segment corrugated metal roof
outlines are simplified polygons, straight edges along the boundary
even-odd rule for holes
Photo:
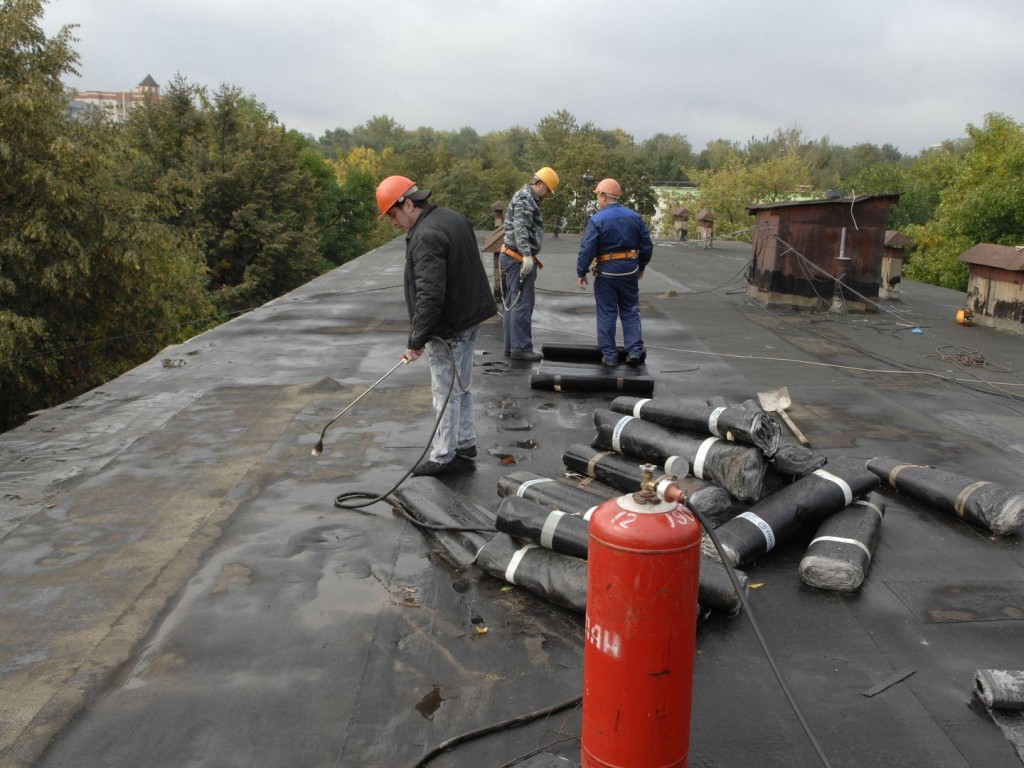
[[[982,243],[977,245],[960,255],[959,259],[970,264],[977,264],[1012,271],[1024,271],[1024,246],[1007,246],[988,243]]]
[[[786,201],[747,206],[747,212],[753,214],[758,211],[804,206],[829,205],[848,205],[863,202],[870,199],[883,198],[890,198],[898,202],[900,193],[886,193],[871,195],[859,195],[829,199]]]

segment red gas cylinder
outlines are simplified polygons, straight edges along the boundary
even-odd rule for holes
[[[584,689],[581,739],[583,768],[663,768],[688,765],[701,532],[699,523],[681,503],[663,501],[649,492],[609,500],[596,509],[590,523],[584,665]]]

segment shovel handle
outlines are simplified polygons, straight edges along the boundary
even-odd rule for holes
[[[805,447],[810,447],[809,441],[807,439],[788,414],[784,409],[780,408],[777,412],[778,412],[794,435]]]

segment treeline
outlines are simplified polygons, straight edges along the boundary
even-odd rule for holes
[[[799,128],[778,129],[774,134],[742,143],[718,138],[696,153],[684,135],[661,133],[639,143],[622,130],[604,130],[590,123],[580,124],[569,112],[559,111],[543,118],[533,130],[517,127],[481,136],[469,127],[453,133],[426,128],[408,130],[388,116],[377,116],[353,130],[328,130],[317,144],[339,169],[367,170],[376,178],[399,172],[434,190],[437,202],[463,211],[481,227],[489,227],[491,203],[505,200],[537,168],[548,164],[557,170],[563,183],[556,196],[543,204],[546,222],[563,216],[569,231],[580,231],[593,205],[588,191],[598,179],[612,175],[622,183],[626,204],[648,217],[656,234],[668,237],[672,232],[671,209],[677,205],[714,212],[718,237],[745,237],[754,221],[745,209],[753,204],[822,197],[834,189],[845,195],[900,193],[900,202],[890,212],[890,228],[900,230],[917,244],[910,252],[903,272],[908,278],[964,291],[969,271],[957,256],[979,242],[1013,245],[1024,243],[1024,126],[1002,113],[987,114],[981,125],[968,124],[965,138],[947,140],[916,155],[905,155],[892,145],[859,144],[850,148],[832,143],[828,138],[808,139]],[[657,213],[654,186],[667,187],[674,202]]]
[[[16,425],[34,410],[63,402],[152,357],[157,351],[294,288],[367,250],[377,231],[373,176],[351,170],[340,176],[315,145],[294,131],[288,132],[265,106],[228,85],[211,92],[178,76],[158,101],[137,107],[126,124],[116,124],[100,113],[81,123],[65,117],[67,96],[62,80],[78,64],[69,27],[48,39],[41,29],[42,0],[5,0],[0,11],[0,430]]]
[[[547,222],[563,216],[570,231],[579,231],[589,211],[593,183],[608,175],[620,180],[627,203],[668,236],[672,229],[667,211],[658,222],[654,185],[677,187],[685,206],[713,210],[720,236],[749,230],[748,204],[822,195],[835,187],[848,194],[902,193],[890,223],[918,243],[903,272],[910,278],[964,289],[967,269],[955,257],[977,242],[1024,243],[1024,128],[1003,114],[988,114],[982,126],[967,125],[967,137],[909,157],[889,145],[838,146],[826,139],[809,140],[795,127],[742,143],[718,139],[696,153],[684,134],[662,133],[640,142],[623,131],[602,129],[559,110],[530,128],[519,126],[483,135],[467,127],[458,131],[408,130],[384,114],[352,130],[330,130],[317,140],[287,130],[264,105],[230,85],[211,91],[178,76],[163,91],[161,100],[136,108],[124,125],[97,115],[82,124],[66,118],[63,79],[78,63],[70,28],[48,39],[39,26],[44,0],[6,0],[0,8],[0,430],[16,425],[35,409],[56,405],[143,362],[163,348],[274,298],[396,236],[388,221],[377,222],[373,191],[380,178],[400,173],[435,191],[433,201],[462,211],[481,229],[491,228],[491,205],[507,199],[541,165],[556,167],[563,185],[543,206]]]

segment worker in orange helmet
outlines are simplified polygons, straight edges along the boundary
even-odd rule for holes
[[[426,351],[430,366],[434,409],[442,409],[451,387],[451,395],[434,434],[430,456],[413,470],[414,475],[437,475],[467,467],[458,460],[470,460],[477,455],[473,395],[471,389],[473,357],[480,324],[497,313],[472,224],[460,213],[428,203],[431,191],[419,189],[410,178],[392,175],[381,182],[375,194],[381,218],[388,217],[394,226],[406,232],[405,297],[410,319],[408,346],[401,357],[410,362],[415,361]],[[453,384],[452,359],[455,371]]]
[[[588,222],[581,243],[577,265],[577,281],[581,290],[587,286],[587,271],[594,273],[594,293],[596,305],[597,337],[604,366],[619,365],[619,356],[616,340],[617,320],[621,321],[627,365],[640,366],[647,355],[642,333],[639,299],[639,282],[653,254],[653,243],[647,226],[639,214],[621,205],[622,189],[616,180],[607,177],[595,187],[598,211]]]

